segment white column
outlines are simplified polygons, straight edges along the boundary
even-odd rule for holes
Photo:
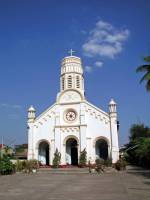
[[[52,139],[51,140],[50,153],[50,163],[52,166],[54,157],[55,147],[55,139],[54,138]]]
[[[56,114],[55,123],[54,132],[55,146],[54,153],[57,147],[59,153],[60,151],[61,153],[61,131],[59,125],[60,127],[60,115],[58,111]]]
[[[55,127],[55,149],[56,151],[56,147],[60,153],[61,149],[61,137],[60,128]]]
[[[27,155],[28,159],[28,160],[33,159],[34,159],[33,144],[33,126],[34,126],[32,122],[28,123],[28,157]]]
[[[86,127],[87,127],[85,123],[85,112],[82,104],[81,103],[80,112],[80,151],[81,151],[85,150],[83,149],[86,148]],[[87,152],[87,149],[86,150]]]
[[[35,146],[34,151],[34,159],[39,160],[39,146]]]
[[[86,151],[87,151],[86,140],[86,125],[80,125],[80,151],[83,151],[86,147]]]
[[[111,146],[112,153],[111,151],[112,157],[112,162],[115,163],[119,158],[119,147],[118,138],[117,123],[117,114],[115,113],[110,113],[110,128],[111,134],[112,148]]]
[[[87,149],[86,147],[87,155],[87,163],[90,159],[91,162],[92,158],[92,142],[91,137],[87,137],[86,139]]]
[[[62,140],[61,151],[61,165],[66,165],[66,144],[62,143],[64,142]]]

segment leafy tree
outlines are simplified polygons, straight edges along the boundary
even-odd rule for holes
[[[60,163],[61,157],[61,153],[59,152],[58,151],[57,147],[56,150],[54,154],[53,165],[54,168],[58,168]]]
[[[143,125],[145,124],[134,124],[133,126],[132,124],[130,131],[130,135],[129,139],[130,139],[129,143],[126,145],[127,147],[126,151],[128,155],[127,157],[129,162],[133,164],[139,165],[145,167],[149,167],[150,169],[150,128],[146,126]]]
[[[10,160],[10,158],[6,155],[5,155],[1,158],[0,159],[0,174],[3,175],[12,174],[14,172],[14,168],[15,168],[13,164]]]
[[[145,124],[133,124],[130,129],[130,137],[129,137],[131,142],[132,141],[133,141],[138,138],[145,137],[150,137],[150,128],[146,126],[143,125]]]
[[[87,161],[87,153],[85,148],[84,150],[80,152],[79,162],[79,166],[84,167],[86,165]]]
[[[142,166],[145,166],[150,167],[150,138],[141,138],[138,142],[137,140],[138,146],[139,147],[135,149],[135,155],[137,159],[138,157],[138,164]]]
[[[145,72],[144,76],[141,78],[140,83],[144,81],[146,81],[146,85],[145,86],[147,91],[150,92],[150,56],[146,56],[148,57],[144,57],[144,61],[148,63],[149,64],[145,64],[140,66],[136,69],[136,72]]]

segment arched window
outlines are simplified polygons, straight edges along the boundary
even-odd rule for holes
[[[78,75],[76,78],[76,88],[80,88],[80,79]]]
[[[72,88],[72,77],[70,76],[68,76],[68,88]]]
[[[64,76],[62,79],[62,90],[64,90]]]

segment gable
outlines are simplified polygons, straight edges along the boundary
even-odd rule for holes
[[[86,113],[89,113],[89,115],[93,116],[97,119],[103,120],[107,122],[109,121],[109,114],[97,107],[87,101],[85,101],[85,103],[84,108]]]
[[[56,104],[54,104],[51,106],[42,113],[37,117],[36,118],[34,122],[36,124],[44,124],[42,123],[48,120],[48,119],[54,117],[56,113]]]

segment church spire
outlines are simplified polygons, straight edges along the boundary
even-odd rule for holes
[[[63,59],[62,58],[61,69],[60,86],[60,91],[63,92],[64,90],[71,89],[77,90],[84,95],[84,85],[83,70],[81,58],[77,57],[78,56],[73,56],[73,52],[76,52],[71,49],[69,52],[70,54],[70,56],[68,56]]]

